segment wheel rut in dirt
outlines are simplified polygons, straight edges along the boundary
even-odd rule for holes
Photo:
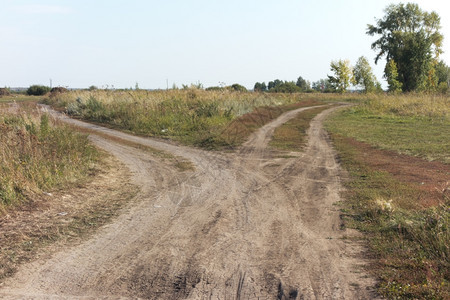
[[[132,171],[134,183],[141,188],[137,201],[110,224],[102,228],[89,240],[53,255],[50,259],[24,265],[16,275],[5,283],[0,290],[0,296],[7,299],[96,299],[100,298],[187,299],[370,299],[375,297],[373,289],[374,281],[364,274],[363,246],[342,238],[354,234],[341,228],[338,207],[341,171],[321,122],[336,108],[327,109],[314,118],[308,133],[308,144],[304,152],[291,158],[277,158],[268,145],[274,129],[307,108],[301,108],[284,114],[254,133],[237,153],[218,153],[174,145],[153,139],[138,137],[60,116],[68,123],[102,132],[102,136],[91,135],[92,141],[121,160]],[[182,172],[147,152],[115,142],[104,135],[109,135],[165,151],[192,161],[196,170]]]

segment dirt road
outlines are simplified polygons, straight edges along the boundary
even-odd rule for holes
[[[7,299],[186,299],[372,299],[374,281],[363,273],[362,246],[343,238],[353,234],[341,228],[338,207],[341,171],[336,161],[334,152],[322,127],[322,120],[335,108],[327,109],[311,122],[308,146],[303,153],[282,156],[268,149],[267,145],[275,128],[306,108],[302,108],[284,114],[252,135],[237,153],[221,153],[204,151],[134,136],[70,119],[66,121],[124,139],[163,150],[190,160],[195,166],[195,171],[183,172],[146,152],[94,135],[90,136],[94,143],[118,157],[133,173],[133,183],[141,187],[137,202],[123,212],[113,223],[100,229],[94,237],[80,244],[56,253],[45,261],[39,260],[23,266],[15,276],[6,282],[0,290],[0,297]]]

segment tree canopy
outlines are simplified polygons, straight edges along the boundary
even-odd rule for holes
[[[352,68],[349,60],[341,60],[337,61],[331,61],[330,67],[332,72],[333,70],[334,76],[328,75],[329,82],[334,89],[336,91],[340,93],[346,92],[351,82],[352,78]]]
[[[373,92],[380,88],[380,85],[372,71],[372,69],[367,59],[362,55],[358,60],[353,70],[354,84],[363,87],[364,92],[368,93]]]
[[[254,91],[262,92],[267,91],[267,87],[265,82],[259,83],[261,82],[256,82],[254,86]]]
[[[305,92],[310,90],[311,89],[310,84],[310,82],[304,79],[300,76],[299,76],[297,80],[296,84],[301,90]]]
[[[436,76],[431,76],[437,61],[438,56],[442,51],[442,45],[443,35],[439,32],[440,26],[440,18],[437,13],[433,12],[429,13],[421,10],[417,4],[411,3],[406,4],[401,3],[388,6],[385,11],[385,16],[377,21],[376,25],[368,25],[367,35],[380,37],[372,44],[372,49],[377,50],[376,63],[385,55],[387,62],[394,60],[398,71],[398,80],[402,85],[403,91],[412,91],[424,89],[428,86],[435,85]]]

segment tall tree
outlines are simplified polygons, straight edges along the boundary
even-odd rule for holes
[[[378,85],[379,85],[375,76],[372,71],[372,69],[367,59],[362,55],[358,60],[353,70],[354,81],[356,85],[363,87],[365,93],[374,92],[376,91]]]
[[[333,87],[336,92],[342,93],[346,91],[352,79],[352,68],[349,60],[340,60],[338,61],[332,61],[330,65],[331,71],[335,72],[333,77],[328,75],[329,82]]]
[[[269,91],[279,86],[283,83],[283,81],[278,79],[273,80],[275,81],[270,81],[268,84],[268,89]]]
[[[265,82],[259,83],[261,82],[256,82],[254,86],[254,91],[263,92],[267,90],[267,86],[266,86]]]
[[[377,20],[377,25],[368,25],[367,34],[371,36],[381,36],[372,44],[372,48],[378,52],[375,61],[376,64],[385,55],[387,62],[395,61],[398,71],[398,79],[402,84],[403,91],[411,91],[418,90],[425,86],[429,74],[442,50],[442,45],[443,35],[439,32],[440,26],[440,18],[436,12],[429,13],[421,10],[417,4],[411,3],[406,4],[401,3],[391,5],[386,8],[384,18]]]
[[[307,91],[311,89],[310,84],[309,82],[304,79],[300,76],[301,77],[298,77],[296,84],[302,91]]]

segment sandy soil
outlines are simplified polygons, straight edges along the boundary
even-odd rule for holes
[[[287,156],[271,151],[267,146],[274,129],[307,108],[302,108],[284,114],[252,135],[237,153],[219,153],[199,150],[151,139],[138,137],[66,118],[66,121],[124,139],[166,151],[189,160],[195,165],[195,171],[182,172],[145,152],[91,134],[93,142],[114,155],[128,167],[133,176],[132,182],[141,188],[137,201],[110,224],[102,228],[89,240],[58,252],[46,259],[39,259],[22,267],[16,275],[5,282],[0,291],[0,298],[5,299],[276,299],[373,299],[375,282],[364,273],[363,247],[351,238],[355,233],[341,228],[338,206],[341,171],[327,136],[322,127],[322,121],[335,107],[325,111],[312,120],[307,148],[303,153]]]

